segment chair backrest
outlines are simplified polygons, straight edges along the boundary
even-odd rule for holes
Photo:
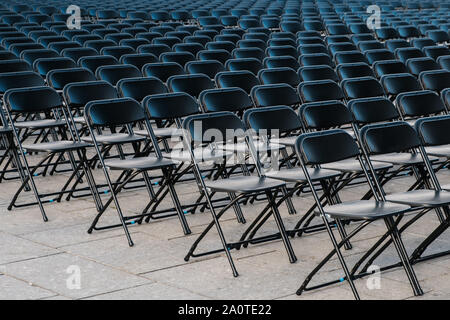
[[[145,78],[131,78],[121,79],[117,84],[117,88],[121,96],[124,97],[132,98],[137,101],[142,101],[146,97],[150,95],[167,93],[168,89],[167,88],[162,81],[157,78],[153,77],[149,77]]]
[[[115,86],[119,80],[127,78],[132,78],[141,77],[142,75],[139,69],[132,65],[115,65],[111,66],[103,66],[99,67],[96,71],[96,77],[101,80],[105,80]]]
[[[203,74],[193,74],[191,75],[178,75],[172,76],[168,79],[167,83],[170,91],[175,92],[183,92],[187,93],[196,98],[197,98],[203,90],[211,89],[215,87],[213,81],[207,76]]]
[[[45,82],[43,78],[38,74],[34,72],[30,71],[25,71],[21,72],[17,72],[7,73],[0,74],[0,94],[4,94],[7,90],[15,88],[27,88],[31,87],[44,86]]]
[[[245,71],[231,71],[221,72],[216,75],[215,80],[217,85],[221,88],[237,87],[241,88],[249,94],[250,94],[251,89],[255,86],[260,84],[258,79],[252,72],[243,70]]]
[[[268,57],[264,58],[263,63],[265,67],[270,68],[285,67],[289,67],[295,70],[297,70],[300,66],[299,62],[294,57],[290,56],[280,56],[276,57]]]
[[[191,74],[202,74],[206,75],[212,79],[214,79],[215,75],[220,72],[224,71],[225,69],[223,65],[220,61],[214,60],[205,60],[201,61],[191,61],[186,64],[185,69]]]
[[[87,103],[92,101],[101,100],[107,100],[114,99],[118,98],[118,94],[116,89],[112,85],[105,81],[94,81],[90,82],[86,82],[72,83],[64,87],[63,91],[63,95],[67,103],[70,107],[79,109],[84,108]]]
[[[322,54],[318,53],[320,54],[304,54],[299,57],[299,62],[301,66],[310,66],[323,65],[327,65],[334,68],[334,64],[330,56],[326,54]]]
[[[415,123],[415,128],[421,140],[423,145],[430,146],[445,145],[450,144],[450,136],[449,132],[450,124],[450,116],[442,116],[430,117],[418,119]]]
[[[87,121],[91,126],[115,126],[128,124],[147,119],[143,108],[136,100],[129,98],[119,98],[117,99],[113,99],[92,101],[87,104],[84,111],[84,114]]]
[[[143,66],[142,70],[145,76],[152,76],[157,78],[166,83],[169,77],[176,75],[183,75],[186,73],[182,66],[175,62],[164,62],[162,63],[150,63]]]
[[[383,88],[379,82],[373,77],[361,77],[359,78],[354,78],[346,79],[341,82],[341,86],[344,92],[346,97],[348,100],[369,97],[385,96],[385,92]]]
[[[298,156],[305,164],[313,165],[317,165],[334,162],[355,157],[359,155],[359,150],[357,145],[353,138],[346,132],[339,129],[331,130],[303,134],[298,137],[295,144],[295,149]]]
[[[352,114],[354,122],[360,125],[371,123],[382,122],[394,120],[399,120],[399,114],[396,108],[392,102],[385,97],[373,97],[369,98],[365,98],[355,99],[348,102],[348,107]]]
[[[340,79],[342,80],[350,78],[369,77],[375,77],[371,67],[368,64],[359,62],[357,63],[347,63],[338,65],[336,69],[337,73],[338,74]]]
[[[243,89],[235,87],[230,88],[218,89],[211,89],[203,91],[199,96],[199,100],[205,112],[218,112],[223,111],[238,112],[253,107],[253,103],[247,93]]]
[[[89,56],[85,57],[81,57],[78,61],[78,64],[82,67],[89,69],[91,72],[95,73],[97,69],[101,66],[113,65],[117,65],[118,63],[117,59],[115,57],[111,56]]]
[[[240,58],[236,59],[230,59],[225,63],[225,67],[230,71],[237,71],[246,70],[251,72],[256,75],[258,74],[258,73],[263,67],[262,63],[256,58]]]
[[[300,106],[299,113],[300,117],[307,128],[318,130],[327,129],[335,127],[339,127],[350,124],[353,120],[352,115],[348,108],[340,101],[326,101],[324,102],[307,103]]]
[[[439,70],[440,68],[439,64],[431,58],[426,57],[424,58],[413,58],[409,59],[406,61],[406,65],[408,68],[411,74],[415,75],[417,77],[422,71]]]
[[[224,65],[226,61],[232,57],[230,53],[226,50],[222,49],[217,49],[213,50],[209,49],[207,50],[202,50],[197,53],[198,60],[202,61],[207,60],[216,60],[222,63]]]
[[[313,66],[304,66],[299,68],[297,73],[301,81],[305,81],[326,80],[331,80],[336,82],[339,80],[337,75],[333,68],[328,65],[315,65]]]
[[[419,76],[420,81],[424,89],[432,90],[439,92],[447,88],[450,88],[450,71],[444,70],[435,70],[433,71],[423,71]]]
[[[275,84],[271,85],[260,85],[253,87],[251,91],[251,95],[256,106],[263,107],[285,105],[289,106],[294,107],[301,103],[300,97],[298,95],[295,89],[291,86],[287,84]]]
[[[10,89],[5,93],[4,98],[6,105],[10,111],[24,114],[29,113],[33,113],[46,112],[56,108],[61,108],[63,104],[60,96],[54,89],[44,86],[39,87]]]
[[[369,64],[373,65],[375,62],[380,61],[387,60],[391,60],[395,59],[395,58],[394,54],[390,51],[386,49],[376,49],[372,50],[368,50],[364,53],[366,58],[369,63]]]
[[[283,83],[288,84],[296,88],[300,82],[299,76],[294,69],[287,67],[278,67],[280,68],[265,69],[261,69],[258,74],[258,77],[261,83],[265,85],[272,84],[279,84]]]
[[[55,58],[59,57],[58,53],[56,51],[48,49],[29,49],[31,50],[26,50],[21,53],[20,57],[31,65],[38,59],[43,58]]]
[[[65,57],[60,57],[58,58],[41,58],[34,61],[33,66],[34,70],[43,76],[46,76],[49,71],[57,69],[63,69],[76,68],[77,66],[73,60],[69,58]]]
[[[213,143],[211,142],[219,143],[227,140],[232,139],[236,136],[242,136],[245,132],[246,128],[242,121],[233,113],[229,112],[218,112],[214,113],[210,113],[194,115],[187,117],[183,122],[182,127],[188,132],[190,137],[193,142],[202,143]]]
[[[410,92],[399,94],[396,99],[396,103],[399,109],[404,116],[411,117],[426,116],[441,113],[446,111],[445,105],[438,94],[432,91],[424,90],[425,91]]]
[[[377,77],[381,77],[388,74],[407,73],[409,72],[405,64],[400,61],[396,60],[386,60],[382,61],[379,61],[374,63],[372,67]]]
[[[78,82],[95,81],[96,79],[94,75],[90,70],[83,68],[74,68],[70,69],[60,69],[52,70],[47,73],[47,83],[52,87],[57,90],[63,90],[64,86],[70,83]]]
[[[256,131],[265,131],[269,135],[275,134],[274,130],[278,130],[278,133],[283,133],[296,131],[302,128],[302,124],[298,116],[292,108],[285,106],[277,106],[273,107],[266,107],[250,109],[246,111],[243,118],[246,125]]]
[[[18,59],[12,59],[10,60],[1,60],[0,63],[0,73],[16,72],[27,71],[32,71],[32,67],[26,62],[22,60]]]
[[[342,90],[337,83],[331,80],[320,80],[316,81],[308,81],[300,83],[298,87],[298,91],[304,103],[310,102],[314,102],[330,100],[342,100],[344,97]]]
[[[381,82],[387,94],[395,96],[399,94],[404,92],[417,91],[421,90],[422,88],[420,84],[414,76],[408,73],[401,74],[392,74],[381,77]]]
[[[417,58],[424,57],[424,56],[423,52],[419,49],[412,47],[407,47],[405,48],[399,48],[395,50],[395,54],[398,59],[404,63],[406,63],[407,60],[413,58]]]
[[[193,97],[186,93],[181,92],[179,93],[175,93],[159,94],[148,96],[143,100],[142,105],[145,107],[149,114],[150,118],[155,119],[161,120],[166,119],[178,119],[194,114],[198,113],[200,110],[196,100]]]
[[[420,146],[421,143],[415,130],[408,123],[399,121],[400,122],[394,122],[378,124],[370,124],[363,127],[360,132],[360,139],[363,145],[369,154],[383,154],[406,151]]]

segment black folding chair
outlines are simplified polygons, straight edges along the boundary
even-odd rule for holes
[[[91,145],[77,141],[68,122],[69,118],[67,115],[61,98],[55,90],[48,87],[32,87],[34,88],[10,89],[5,93],[4,100],[6,107],[6,113],[8,117],[8,124],[11,126],[20,157],[20,166],[24,165],[25,178],[21,185],[13,197],[8,207],[9,211],[13,207],[26,206],[38,204],[44,221],[48,220],[42,203],[60,202],[64,194],[68,192],[67,188],[80,171],[86,171],[90,169],[86,166],[86,153],[85,149]],[[34,179],[38,175],[45,175],[51,165],[54,165],[53,172],[65,153],[68,155],[70,165],[72,169],[72,174],[64,185],[61,191],[42,194],[38,192]],[[26,128],[43,130],[50,128],[59,128],[60,139],[57,134],[52,134],[53,142],[44,138],[43,142],[28,144],[19,133],[19,128]],[[36,199],[35,203],[16,204],[17,199],[28,183],[30,183]],[[30,167],[27,154],[31,152],[42,152],[47,154],[34,167]],[[28,121],[26,116],[32,114],[44,114],[47,119],[42,120]],[[87,181],[95,201],[96,200],[94,186],[89,178]],[[17,117],[18,114],[25,116],[25,121],[20,121]],[[69,128],[70,137],[68,137],[64,129]],[[56,163],[52,164],[51,161],[56,157],[57,159]],[[77,154],[79,161],[75,160],[74,153]],[[36,171],[43,166],[43,170],[39,173]],[[63,116],[66,120],[58,120]]]
[[[188,116],[183,123],[183,127],[185,130],[186,146],[191,156],[195,171],[200,177],[199,182],[203,190],[210,209],[213,220],[196,240],[185,258],[186,262],[191,257],[197,257],[220,252],[225,252],[234,276],[239,276],[231,256],[230,250],[239,247],[244,243],[249,241],[241,241],[233,243],[227,243],[219,222],[220,217],[230,208],[243,198],[255,193],[265,193],[269,203],[264,211],[271,210],[277,224],[282,239],[285,246],[291,263],[295,262],[296,258],[288,238],[275,201],[274,192],[280,191],[285,187],[285,183],[265,177],[258,159],[255,148],[252,143],[251,136],[246,133],[246,129],[241,120],[235,114],[228,112],[220,112],[200,115]],[[223,144],[240,136],[245,138],[250,148],[252,157],[256,163],[258,176],[235,176],[214,181],[206,181],[202,178],[199,166],[199,158],[195,156],[194,151],[195,144],[203,147],[210,144]],[[201,253],[193,253],[200,242],[215,225],[224,248]],[[222,209],[217,214],[209,195],[210,192],[238,193],[240,195],[233,199]],[[230,131],[233,131],[232,137],[226,135],[227,130],[229,135]]]
[[[158,195],[155,191],[148,172],[155,170],[161,170],[164,178],[160,188],[167,187],[170,193],[185,235],[190,233],[186,220],[173,185],[173,180],[172,172],[176,165],[173,161],[163,158],[154,135],[145,109],[136,101],[130,98],[121,98],[112,100],[99,100],[88,103],[85,108],[85,118],[89,128],[90,136],[93,142],[107,182],[111,196],[97,215],[88,231],[108,229],[119,226],[123,227],[130,246],[134,246],[127,225],[142,221],[142,218],[153,213],[128,216],[123,216],[122,210],[118,201],[117,194],[138,175],[142,173],[147,190],[152,201],[158,201]],[[135,155],[129,158],[110,159],[104,160],[104,152],[100,151],[100,146],[106,143],[121,145],[129,143],[134,143]],[[132,124],[143,121],[148,132],[152,146],[152,154],[136,145],[145,141],[143,139],[135,140]],[[99,220],[107,208],[113,202],[114,202],[121,224],[96,227]],[[101,135],[93,130],[97,127],[115,127],[122,126],[126,128],[127,134],[111,139],[111,135],[107,136],[104,140]],[[113,184],[108,169],[121,171],[125,173]]]
[[[340,249],[346,243],[372,222],[383,219],[388,230],[387,234],[392,238],[401,261],[409,279],[415,295],[423,294],[416,276],[406,256],[406,252],[393,217],[404,214],[411,208],[407,205],[390,203],[385,200],[384,196],[380,196],[375,188],[363,162],[358,146],[350,135],[341,130],[330,130],[321,132],[301,134],[297,140],[295,147],[301,164],[317,206],[316,213],[322,218],[334,248],[314,269],[306,278],[297,292],[298,296],[306,291],[345,281],[349,283],[355,298],[359,300],[359,295],[354,283],[355,277],[348,268]],[[361,200],[344,202],[323,206],[316,188],[307,169],[306,165],[318,165],[357,157],[358,161],[367,178],[368,183],[375,197],[371,200]],[[339,279],[307,288],[312,278],[336,254],[344,272],[344,276]],[[344,221],[349,219],[360,221],[360,224],[339,242],[336,238],[330,225],[329,218],[333,218]],[[324,194],[330,191],[323,190]]]

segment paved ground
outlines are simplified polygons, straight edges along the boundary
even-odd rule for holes
[[[0,190],[0,299],[352,299],[351,291],[346,283],[307,293],[299,297],[294,294],[305,277],[331,248],[328,235],[323,232],[293,239],[292,244],[298,258],[298,263],[290,264],[281,241],[252,246],[246,249],[232,252],[241,277],[233,278],[224,255],[218,254],[185,262],[183,258],[192,243],[210,220],[209,212],[186,216],[194,234],[184,237],[176,217],[160,220],[130,228],[136,246],[129,248],[121,228],[89,234],[86,231],[95,214],[95,207],[90,197],[45,205],[50,221],[43,223],[37,206],[6,211],[7,203],[20,183],[14,181],[1,183]],[[414,267],[426,294],[419,299],[450,299],[450,256],[418,264]],[[356,281],[361,297],[367,299],[415,299],[402,268],[380,274],[380,289],[368,289],[366,278]],[[386,230],[382,223],[368,226],[353,242],[353,249],[345,252],[348,261],[353,262]],[[438,224],[436,216],[432,211],[404,233],[404,240],[408,249],[412,249]],[[149,197],[144,190],[121,193],[120,200],[125,213],[136,213],[144,207]],[[293,199],[298,215],[288,215],[285,205],[280,208],[287,228],[293,226],[300,216],[312,203],[311,196],[301,196]],[[234,214],[231,210],[224,216],[222,225],[228,240],[237,239],[246,227],[236,222]],[[342,273],[336,260],[332,260],[312,282],[341,278]],[[57,185],[63,183],[65,175],[36,179],[40,190],[54,190]],[[195,188],[192,183],[176,185],[181,199],[185,203],[196,197]],[[427,252],[432,253],[450,247],[450,233],[446,232]],[[346,188],[341,194],[344,200],[355,199],[366,191],[364,187]],[[403,178],[390,183],[389,192],[404,190],[411,184],[411,178]],[[212,232],[201,244],[200,249],[217,248],[220,244],[216,233]],[[397,261],[394,250],[389,250],[374,263],[380,265]],[[242,207],[249,222],[263,206],[259,204]],[[101,223],[118,221],[114,210],[109,210]],[[267,234],[276,230],[276,224],[270,220],[261,232]],[[73,287],[76,282],[71,281],[77,270],[81,271],[80,288]],[[450,183],[450,174],[447,170],[439,175],[443,183]],[[29,193],[20,197],[20,202],[33,199]],[[99,178],[102,172],[97,170],[96,174]]]

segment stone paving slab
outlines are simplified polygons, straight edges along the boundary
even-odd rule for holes
[[[299,261],[290,264],[281,240],[254,245],[231,252],[240,275],[237,279],[233,277],[224,254],[220,253],[184,261],[184,257],[194,241],[212,219],[209,211],[186,216],[193,234],[184,236],[176,216],[131,226],[130,231],[136,246],[129,248],[122,228],[86,233],[96,213],[94,202],[88,197],[44,205],[50,221],[44,224],[37,206],[6,210],[10,198],[19,184],[17,180],[0,184],[0,287],[9,288],[0,292],[0,299],[229,299],[354,299],[347,282],[298,295],[294,293],[308,274],[332,248],[328,234],[324,232],[308,234],[290,240]],[[450,257],[443,257],[418,264],[414,267],[425,293],[423,297],[414,297],[402,267],[381,274],[381,289],[368,289],[366,278],[355,281],[363,299],[450,299]],[[342,252],[350,266],[387,230],[383,222],[374,222],[352,240],[353,249]],[[242,206],[247,225],[238,224],[232,209],[221,218],[223,232],[230,241],[238,239],[265,204],[260,202],[253,205]],[[403,234],[405,245],[409,251],[419,244],[439,223],[434,212],[429,212]],[[137,189],[124,191],[118,198],[125,214],[135,214],[140,212],[149,200],[146,190]],[[313,201],[309,194],[293,197],[293,203],[299,214],[289,215],[284,203],[280,208],[284,223],[288,229],[293,227]],[[315,284],[341,278],[343,274],[338,260],[334,256],[313,280]],[[176,188],[182,203],[188,203],[198,198],[197,188],[193,183],[179,183]],[[51,177],[38,177],[39,189],[45,191],[52,190],[67,178],[66,173]],[[221,248],[217,232],[214,227],[198,247],[200,251]],[[81,289],[68,289],[67,281],[71,275],[66,271],[69,266],[79,266],[81,273]],[[448,230],[427,250],[426,254],[448,249],[450,245],[450,234]],[[413,181],[413,177],[402,177],[387,185],[388,192],[405,191]],[[366,193],[367,187],[348,187],[340,193],[342,200],[356,199]],[[394,248],[390,248],[373,263],[383,265],[399,261]],[[100,225],[119,223],[115,205],[111,206],[100,220]],[[276,224],[271,217],[257,235],[261,236],[277,232]],[[439,174],[442,184],[450,183],[450,173],[444,170]],[[21,195],[21,201],[33,201],[31,192]],[[172,205],[169,197],[162,203],[161,208],[168,208]],[[96,179],[102,181],[101,170],[95,170]],[[354,228],[355,224],[348,226],[348,232]],[[106,200],[110,195],[103,194],[102,199]],[[45,183],[54,180],[54,184]]]

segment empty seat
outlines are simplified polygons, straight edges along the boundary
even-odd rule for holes
[[[378,61],[387,60],[391,60],[395,59],[395,58],[394,54],[390,51],[386,49],[375,49],[373,50],[369,50],[364,53],[367,60],[371,65]]]
[[[159,58],[161,54],[172,51],[171,50],[171,49],[168,45],[162,44],[150,44],[146,45],[142,45],[138,47],[138,53],[147,53],[152,54]]]
[[[395,39],[400,37],[399,32],[398,34],[397,30],[392,27],[383,27],[375,29],[375,33],[378,39],[383,40]]]
[[[428,38],[415,38],[417,39],[413,39],[411,42],[413,46],[419,49],[421,49],[426,46],[433,46],[436,44],[432,39]]]
[[[253,87],[251,91],[251,95],[256,106],[261,107],[276,106],[283,105],[290,106],[296,108],[300,105],[301,101],[295,89],[291,86],[284,83],[282,84],[260,85]]]
[[[199,52],[198,52],[197,56],[199,60],[217,60],[223,64],[227,63],[225,62],[232,57],[230,53],[226,50],[222,49],[217,49],[219,50],[203,50]]]
[[[285,83],[290,85],[296,88],[300,82],[300,78],[294,69],[287,67],[280,67],[278,68],[264,69],[260,70],[258,74],[258,79],[259,77],[261,83],[265,85],[270,84],[274,84]]]
[[[216,60],[204,60],[202,61],[191,61],[187,63],[185,67],[187,71],[191,74],[204,74],[211,78],[212,79],[214,79],[216,74],[225,70],[225,69],[222,63]]]
[[[239,87],[249,94],[250,94],[251,89],[255,86],[260,84],[258,79],[252,72],[248,71],[227,71],[225,72],[221,72],[217,74],[215,80],[218,86],[221,88]]]
[[[359,78],[351,78],[343,80],[341,84],[343,90],[345,95],[346,99],[350,100],[354,99],[374,97],[384,96],[385,94],[383,88],[379,82],[373,77],[361,77]]]
[[[396,49],[401,48],[405,48],[410,47],[410,43],[407,41],[403,39],[396,39],[392,40],[389,40],[385,42],[385,47],[389,50],[393,52],[395,52]]]
[[[214,83],[211,78],[203,74],[193,74],[191,75],[178,75],[172,76],[168,79],[167,83],[170,91],[175,92],[183,92],[188,94],[195,98],[198,98],[201,92],[205,90],[215,88]]]
[[[323,101],[332,100],[341,100],[345,97],[341,89],[337,83],[331,80],[319,80],[317,81],[308,81],[300,83],[298,87],[298,91],[303,102],[303,103]]]
[[[374,63],[373,65],[373,69],[377,77],[381,77],[384,75],[391,74],[404,73],[408,73],[409,71],[405,64],[403,62],[396,60],[385,60],[383,61],[379,61]]]
[[[298,69],[298,75],[301,81],[327,80],[331,80],[336,82],[339,80],[337,75],[333,68],[328,65],[315,65],[311,66],[303,66]]]
[[[55,58],[59,57],[58,53],[56,51],[48,49],[32,49],[30,50],[25,50],[20,56],[20,58],[24,60],[31,65],[33,65],[34,61],[35,61],[40,58]]]
[[[165,62],[163,63],[150,63],[143,66],[142,70],[143,74],[147,77],[151,76],[159,79],[163,82],[166,82],[169,77],[175,75],[180,75],[185,74],[183,67],[177,63],[173,62]]]
[[[10,60],[1,60],[0,63],[0,73],[18,72],[25,71],[32,71],[32,67],[26,62],[22,60],[18,59],[12,59]]]
[[[436,92],[425,90],[421,91],[417,91],[404,93],[398,95],[396,99],[396,104],[398,108],[401,112],[404,117],[410,118],[414,118],[436,114],[442,113],[446,111],[444,104],[440,97]]]
[[[63,69],[76,68],[77,66],[75,62],[71,59],[66,57],[59,57],[57,58],[42,58],[38,59],[33,63],[33,67],[35,71],[39,73],[42,76],[46,76],[49,71],[57,69]]]
[[[160,60],[163,62],[175,62],[179,64],[184,67],[187,62],[195,60],[195,56],[191,53],[187,52],[165,52],[160,55]]]
[[[142,75],[139,69],[132,65],[108,65],[106,66],[102,66],[98,67],[95,74],[98,79],[107,81],[112,85],[116,85],[119,80],[127,78],[132,78],[141,77]]]
[[[280,56],[278,57],[266,57],[263,61],[264,66],[268,68],[287,67],[297,70],[300,66],[299,62],[294,57],[290,56]]]
[[[395,51],[395,55],[396,55],[398,59],[404,63],[406,63],[407,60],[411,58],[417,58],[424,57],[424,55],[422,51],[416,48],[409,47],[407,48],[400,48]]]
[[[226,61],[225,67],[230,71],[234,71],[247,70],[257,75],[259,71],[263,68],[262,64],[259,59],[253,58],[241,58],[239,59],[230,59]]]
[[[327,65],[334,68],[334,64],[332,60],[329,55],[325,54],[304,54],[306,55],[301,55],[299,58],[299,62],[301,66],[325,65]]]
[[[427,46],[422,49],[424,51],[425,55],[436,60],[441,56],[443,56],[450,55],[450,50],[448,47],[444,46]]]
[[[414,76],[408,73],[402,74],[391,74],[381,77],[381,82],[385,90],[386,94],[395,97],[399,94],[404,92],[417,91],[422,89],[421,85]]]
[[[114,57],[110,56],[88,56],[86,57],[81,57],[78,62],[78,64],[82,67],[86,68],[95,74],[96,71],[98,67],[102,66],[111,65],[116,65],[120,62]]]
[[[97,80],[95,76],[92,72],[87,69],[83,68],[73,68],[69,69],[60,69],[52,70],[47,73],[47,83],[56,90],[62,90],[67,84],[72,83],[91,81],[95,81]]]
[[[288,56],[297,57],[298,55],[297,49],[293,46],[287,45],[283,45],[285,46],[276,46],[268,47],[266,50],[266,55],[269,57],[284,56]]]
[[[140,102],[146,97],[150,95],[167,93],[168,89],[167,88],[162,81],[154,77],[148,77],[146,78],[131,78],[121,79],[117,84],[117,89],[122,97],[132,98]]]
[[[141,54],[126,54],[121,56],[120,59],[120,63],[133,65],[139,69],[140,71],[144,65],[148,63],[154,63],[159,62],[158,58],[155,56],[151,54],[139,53]]]
[[[368,64],[359,62],[360,63],[349,63],[341,64],[337,66],[336,71],[338,75],[341,80],[350,78],[367,77],[375,77],[371,67]]]
[[[428,57],[423,57],[425,58],[411,58],[407,60],[406,64],[408,68],[410,73],[416,76],[417,76],[423,71],[436,70],[440,69],[440,67],[438,63],[434,60],[433,59]]]
[[[338,52],[334,55],[334,59],[336,63],[336,64],[349,63],[355,63],[359,62],[364,63],[368,63],[368,62],[365,56],[360,52],[356,50],[354,51],[348,51]]]
[[[232,51],[232,56],[235,58],[255,58],[262,62],[265,57],[265,54],[263,50],[259,48],[255,47],[253,48],[237,48]]]
[[[447,56],[440,56],[437,60],[437,61],[442,68],[447,70],[450,71],[450,55],[445,55]],[[0,55],[1,56],[1,52]],[[1,58],[0,59],[1,61]]]
[[[435,91],[440,92],[445,89],[450,87],[450,71],[444,70],[434,70],[432,71],[426,71],[422,72],[419,76],[420,81],[424,89],[432,90]]]

